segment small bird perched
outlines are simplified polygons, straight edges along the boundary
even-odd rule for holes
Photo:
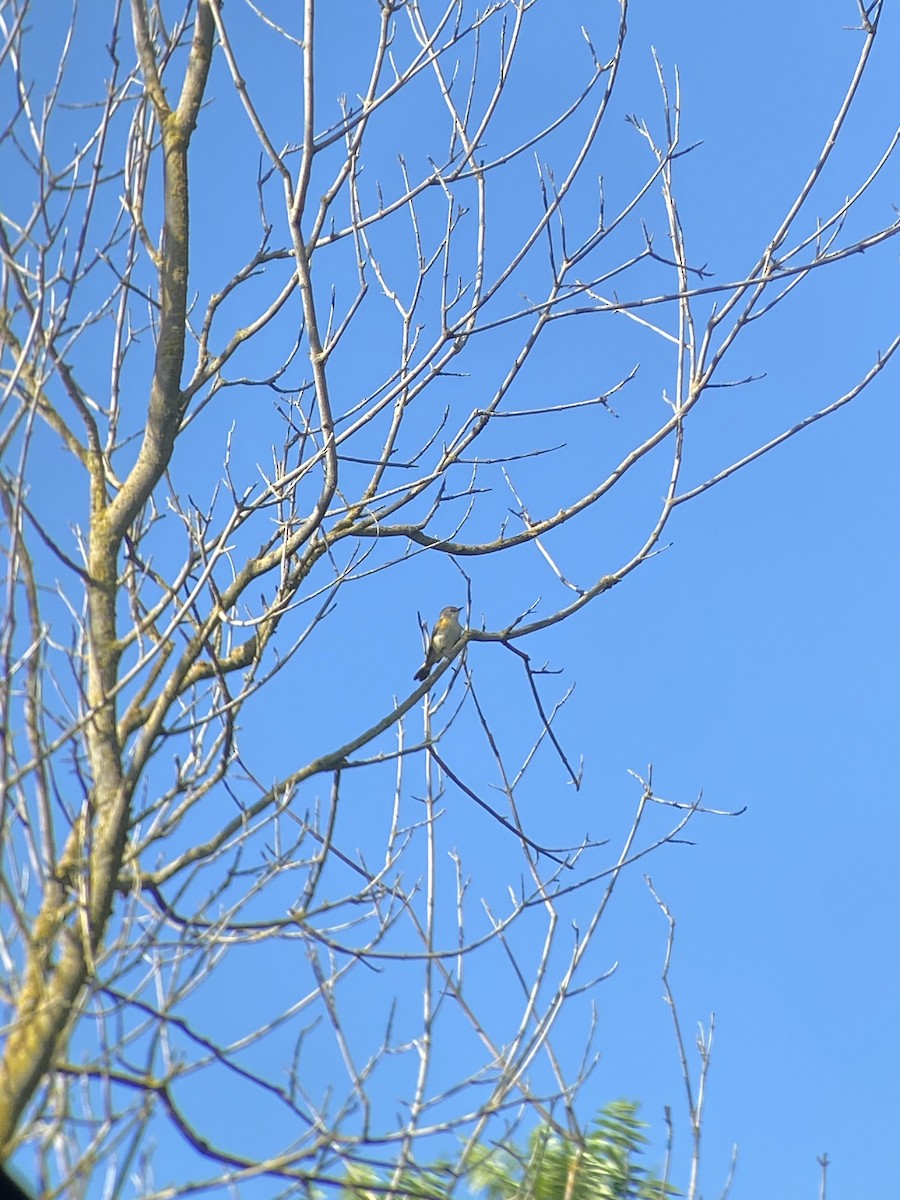
[[[432,668],[442,658],[451,656],[452,652],[464,632],[457,617],[462,608],[455,606],[446,606],[442,610],[432,632],[424,665],[414,675],[415,681],[424,681]]]

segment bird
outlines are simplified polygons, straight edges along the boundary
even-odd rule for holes
[[[458,619],[461,607],[451,605],[443,608],[432,631],[424,665],[413,675],[416,681],[424,681],[435,664],[442,658],[449,658],[463,633],[463,629]]]

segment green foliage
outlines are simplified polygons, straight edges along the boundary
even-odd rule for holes
[[[429,1167],[386,1175],[372,1168],[356,1164],[347,1173],[341,1194],[341,1200],[388,1200],[392,1197],[402,1197],[406,1200],[446,1200],[456,1177],[454,1172],[442,1163],[436,1163]]]
[[[667,1196],[678,1195],[677,1191],[636,1160],[648,1140],[641,1131],[647,1126],[637,1119],[638,1104],[627,1101],[615,1101],[604,1107],[582,1141],[561,1136],[544,1125],[535,1130],[524,1150],[478,1148],[471,1176],[473,1191],[486,1193],[487,1200],[663,1200]]]
[[[603,1108],[582,1140],[560,1135],[545,1125],[538,1126],[524,1146],[477,1146],[469,1157],[468,1166],[460,1175],[445,1162],[388,1177],[376,1171],[357,1166],[347,1175],[341,1200],[384,1200],[393,1196],[416,1200],[446,1200],[452,1191],[463,1191],[486,1200],[663,1200],[681,1193],[636,1160],[649,1140],[642,1132],[647,1126],[637,1119],[638,1104],[622,1100],[610,1103]]]

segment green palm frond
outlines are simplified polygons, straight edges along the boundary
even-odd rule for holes
[[[537,1126],[522,1147],[511,1143],[491,1146],[477,1145],[470,1154],[468,1167],[461,1181],[447,1162],[390,1174],[356,1165],[346,1175],[341,1200],[447,1200],[461,1182],[466,1192],[480,1200],[664,1200],[681,1194],[638,1160],[649,1141],[643,1131],[648,1127],[637,1118],[639,1104],[621,1099],[603,1107],[581,1139],[561,1135],[546,1125]]]
[[[680,1193],[637,1160],[649,1140],[642,1132],[647,1126],[637,1118],[638,1104],[621,1100],[605,1105],[582,1140],[563,1137],[542,1125],[533,1132],[525,1149],[513,1147],[478,1148],[468,1178],[472,1192],[485,1194],[486,1200],[662,1200]]]

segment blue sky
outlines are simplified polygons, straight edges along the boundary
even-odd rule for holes
[[[731,1200],[818,1195],[817,1154],[829,1153],[829,1200],[878,1194],[900,1113],[900,976],[894,890],[900,824],[891,765],[900,709],[897,619],[898,369],[893,362],[859,399],[675,512],[659,554],[570,620],[537,635],[523,648],[561,673],[545,681],[547,704],[575,686],[555,728],[569,756],[585,763],[578,793],[545,745],[519,794],[523,824],[532,838],[557,845],[608,836],[613,857],[640,793],[630,773],[652,768],[657,795],[743,814],[696,819],[686,844],[664,847],[623,877],[584,973],[616,972],[570,1010],[554,1041],[570,1068],[579,1060],[594,1001],[601,1061],[578,1099],[582,1117],[621,1095],[639,1100],[660,1161],[665,1104],[674,1108],[677,1184],[685,1185],[688,1139],[679,1064],[660,980],[668,929],[641,876],[645,870],[678,922],[672,979],[686,1036],[717,1014],[704,1129],[703,1196],[720,1195],[734,1143],[741,1154]],[[652,46],[671,81],[680,70],[684,145],[698,144],[677,163],[676,182],[690,261],[721,283],[740,278],[754,264],[815,160],[847,85],[860,42],[857,6],[847,0],[798,6],[649,1],[632,5],[621,84],[569,211],[572,232],[594,220],[599,173],[612,212],[648,169],[648,153],[626,116],[663,128]],[[344,741],[407,694],[421,651],[415,616],[466,602],[470,577],[473,624],[499,630],[536,601],[543,616],[570,598],[532,546],[495,560],[426,554],[342,589],[336,610],[243,715],[242,758],[265,785]],[[689,426],[682,488],[691,487],[841,395],[897,335],[897,245],[892,242],[811,276],[777,310],[741,336],[720,377],[758,381],[710,392]],[[541,423],[537,440],[565,449],[509,468],[532,514],[545,516],[589,488],[662,416],[662,390],[674,387],[672,346],[621,314],[554,323],[510,397],[511,409],[575,401],[606,391],[638,365],[638,375],[611,403]],[[258,239],[257,148],[218,59],[194,151],[192,203],[197,245],[191,284],[204,296],[240,266]],[[575,0],[536,6],[495,135],[499,142],[535,128],[576,90],[590,64],[578,26],[587,25],[602,58],[616,9]],[[669,472],[662,452],[600,505],[546,540],[563,571],[585,585],[634,554],[656,514]],[[900,124],[895,82],[900,27],[890,9],[843,141],[790,245],[859,186]],[[251,481],[279,427],[267,389],[249,386],[226,392],[192,426],[173,477],[199,501],[211,493],[230,421],[236,477]],[[508,834],[448,785],[440,848],[461,854],[474,896],[501,907],[523,868]],[[376,4],[339,0],[320,8],[319,124],[338,119],[336,96],[364,90]],[[281,139],[299,139],[297,60],[262,33],[238,0],[228,0],[254,96]],[[515,764],[538,732],[517,662],[500,645],[472,645],[467,661],[505,752]],[[332,388],[345,411],[391,368],[400,336],[390,308],[371,280],[370,307],[333,365]],[[450,407],[454,427],[499,384],[523,335],[516,325],[476,338],[431,403]],[[430,150],[436,109],[423,99],[375,127],[364,187],[396,187],[398,149],[418,174]],[[524,154],[491,193],[494,266],[539,205],[534,157]],[[342,835],[375,854],[390,812],[393,773],[345,780]],[[899,186],[892,162],[848,218],[841,245],[894,220]],[[221,968],[229,998],[212,1016],[235,1036],[250,1020],[262,976],[236,963]],[[491,764],[469,706],[446,742],[471,783],[489,795]],[[395,975],[347,993],[347,1017],[363,1047],[377,1032]],[[502,1041],[509,975],[488,963],[470,983]],[[287,317],[230,370],[263,376],[290,348]],[[398,221],[373,234],[405,287],[415,273],[406,230]],[[489,537],[514,503],[495,475],[471,535]],[[619,284],[622,298],[672,289],[671,271],[645,263]],[[580,116],[540,154],[560,175],[585,121]],[[267,996],[294,986],[294,964],[260,958]],[[546,279],[538,258],[497,303],[513,309],[516,288],[538,297]],[[532,430],[506,421],[491,444],[496,454],[532,445]],[[140,429],[146,357],[133,355],[130,420]],[[339,259],[333,277],[316,277],[342,301],[353,292],[353,265]],[[106,68],[87,53],[76,59],[73,91],[88,90]],[[590,890],[560,905],[565,918],[585,927],[598,895]],[[639,223],[610,241],[608,264],[641,249]],[[668,248],[662,203],[652,198],[644,214],[660,255]],[[318,1084],[341,1069],[333,1048],[310,1051]],[[108,374],[108,350],[81,366],[100,390]],[[71,514],[48,496],[44,514],[64,538]],[[266,11],[297,34],[296,6],[280,3]],[[238,1138],[268,1121],[262,1108],[235,1121]],[[405,1063],[377,1092],[389,1113]],[[420,763],[408,776],[410,815],[423,788]],[[102,29],[83,13],[86,44],[102,45]],[[225,310],[233,325],[252,318],[244,300]],[[259,283],[259,296],[290,267],[276,263]],[[45,479],[64,468],[47,441]],[[206,809],[178,837],[203,837]],[[674,329],[674,312],[662,306],[647,317]],[[440,864],[442,887],[453,887],[449,857]],[[701,322],[721,296],[697,301]],[[441,218],[425,210],[426,235]]]

